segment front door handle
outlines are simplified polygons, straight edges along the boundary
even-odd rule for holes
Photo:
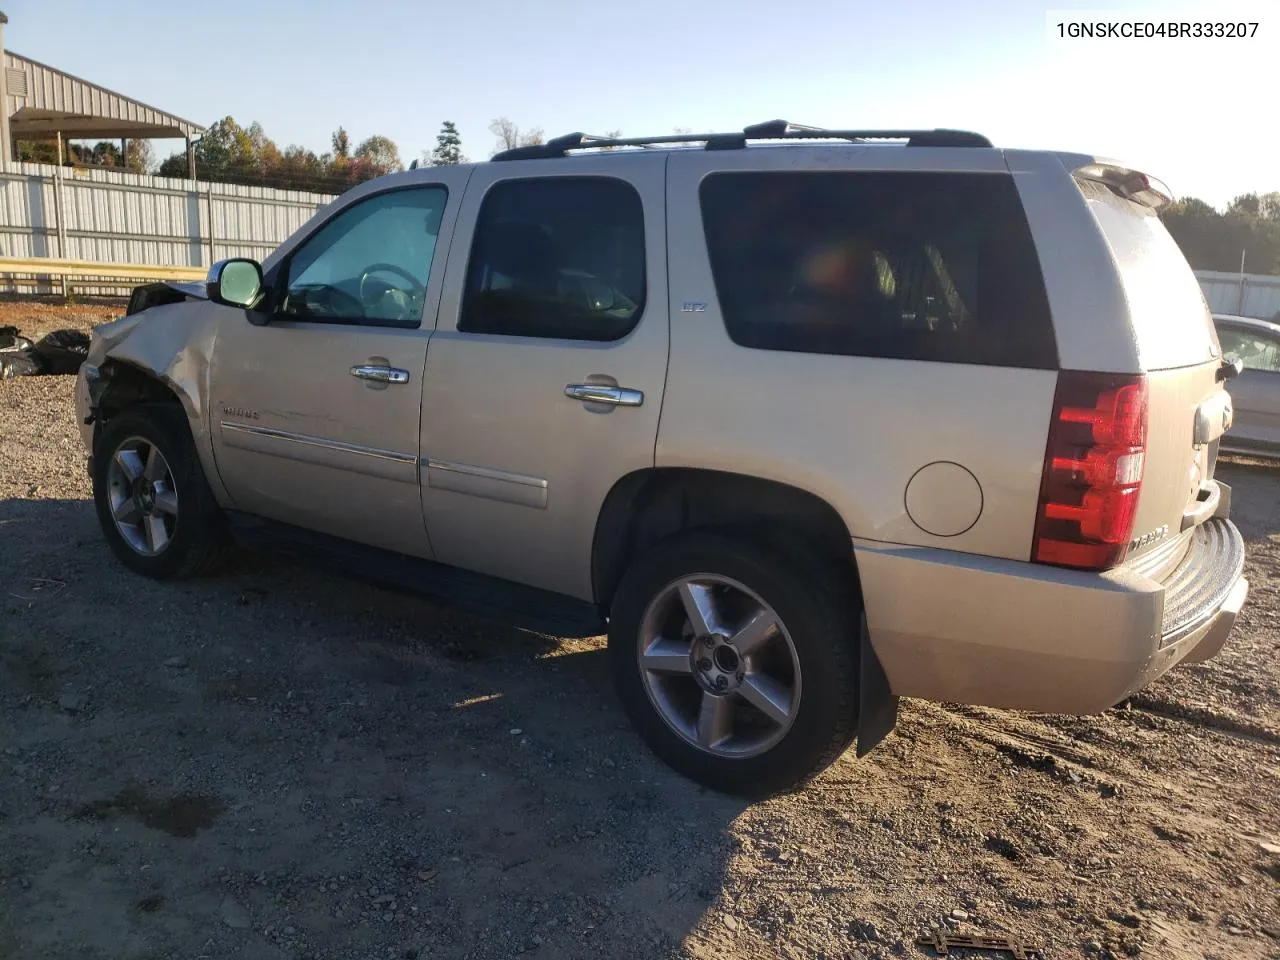
[[[409,382],[409,371],[384,365],[365,364],[350,367],[350,374],[357,378],[384,384],[401,384]]]
[[[604,403],[619,406],[639,406],[643,405],[644,393],[639,390],[603,384],[568,384],[565,388],[565,395],[571,398],[586,402]]]

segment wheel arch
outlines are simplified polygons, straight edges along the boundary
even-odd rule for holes
[[[192,436],[201,467],[218,503],[229,507],[230,502],[220,481],[208,432],[204,427],[204,405],[176,380],[132,358],[110,354],[98,366],[98,379],[90,385],[90,407],[94,422],[93,444],[95,449],[104,423],[125,410],[144,404],[158,403],[175,405],[181,409]]]
[[[606,610],[630,560],[650,546],[681,531],[700,529],[747,533],[763,541],[793,544],[801,542],[825,557],[854,564],[851,532],[834,507],[816,494],[779,482],[740,474],[695,468],[650,468],[630,473],[617,481],[607,496],[598,515],[592,549],[592,582],[595,601]]]
[[[103,421],[129,407],[141,403],[167,402],[180,404],[189,417],[194,407],[189,399],[185,399],[181,388],[171,380],[133,361],[110,356],[99,366],[100,388],[93,392],[94,407]]]
[[[851,533],[837,510],[820,496],[800,488],[747,475],[693,468],[648,468],[621,477],[609,492],[598,516],[592,548],[592,581],[594,597],[602,612],[608,613],[614,594],[630,562],[648,547],[676,534],[697,528],[742,534],[786,547],[804,546],[833,561],[846,563],[858,597],[861,591]],[[856,752],[860,757],[874,748],[896,725],[898,697],[891,690],[868,633],[863,614],[858,637],[849,639],[859,646],[859,708]]]

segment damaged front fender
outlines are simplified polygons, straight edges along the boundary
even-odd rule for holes
[[[176,398],[184,409],[203,469],[218,500],[226,506],[227,497],[216,476],[208,411],[210,368],[222,308],[206,300],[184,299],[180,302],[162,303],[99,326],[92,331],[90,347],[77,384],[76,396],[85,446],[92,455],[96,424],[131,403],[155,399],[155,391],[162,390]]]

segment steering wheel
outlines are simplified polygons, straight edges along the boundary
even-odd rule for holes
[[[407,281],[409,285],[408,293],[415,298],[423,296],[426,288],[411,274],[406,270],[394,264],[381,262],[367,267],[361,274],[358,291],[362,302],[367,302],[366,291],[366,284],[372,274],[380,272],[389,272]],[[383,283],[393,289],[400,289],[393,285]]]

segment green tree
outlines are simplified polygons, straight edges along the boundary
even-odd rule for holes
[[[1246,273],[1280,273],[1280,215],[1280,195],[1249,193],[1234,198],[1223,214],[1197,198],[1183,198],[1161,212],[1161,219],[1194,269],[1234,272],[1240,269],[1243,254]]]
[[[87,154],[88,162],[94,165],[115,168],[123,166],[120,150],[117,144],[107,141],[100,141]]]
[[[444,121],[437,137],[437,144],[426,159],[432,165],[454,165],[467,162],[466,158],[461,152],[461,139],[453,121]]]
[[[1238,196],[1231,201],[1227,209],[1227,214],[1240,216],[1255,217],[1259,215],[1260,209],[1260,201],[1257,193],[1249,193]]]
[[[399,154],[397,145],[387,137],[379,135],[374,135],[366,139],[356,148],[355,155],[357,159],[367,161],[372,168],[377,171],[376,176],[403,169]]]

